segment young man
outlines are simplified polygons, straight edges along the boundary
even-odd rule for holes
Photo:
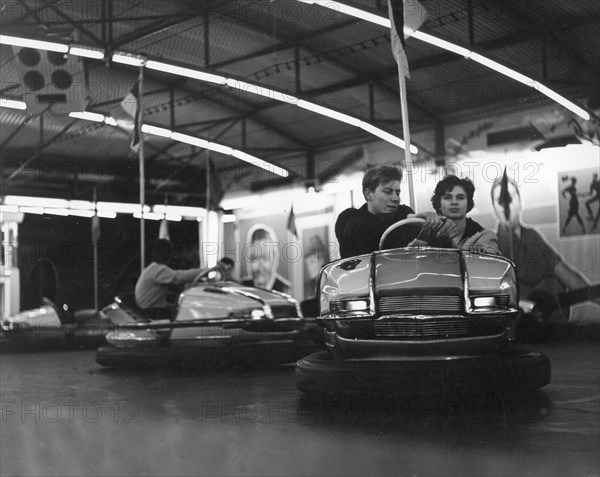
[[[499,254],[497,235],[492,231],[484,228],[477,222],[466,216],[474,207],[474,200],[475,186],[468,178],[459,178],[454,175],[446,175],[436,186],[431,201],[434,209],[439,215],[447,218],[449,222],[453,223],[456,230],[451,235],[450,241],[441,241],[431,240],[430,245],[457,247],[461,249],[477,253]]]
[[[400,185],[402,178],[402,171],[397,167],[386,165],[380,165],[367,170],[363,177],[362,184],[363,194],[367,203],[358,209],[352,208],[346,209],[338,216],[335,226],[335,231],[340,247],[340,257],[344,258],[373,252],[379,249],[379,242],[384,231],[391,225],[410,216],[423,218],[426,222],[423,227],[425,232],[430,231],[434,232],[439,236],[448,236],[452,227],[444,219],[433,212],[417,214],[408,206],[400,204]]]
[[[136,284],[135,291],[135,301],[140,308],[146,311],[151,319],[167,318],[171,319],[175,318],[176,305],[167,302],[167,296],[169,289],[169,285],[190,283],[201,274],[216,270],[221,270],[219,266],[207,269],[197,268],[185,270],[172,270],[168,265],[174,250],[172,243],[166,239],[158,239],[153,246],[152,261],[142,272]]]
[[[229,257],[223,257],[219,260],[218,265],[220,266],[221,278],[222,281],[237,281],[233,277],[233,273],[235,268],[235,264],[234,260]]]

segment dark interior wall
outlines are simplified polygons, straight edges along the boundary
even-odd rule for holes
[[[87,218],[26,214],[19,228],[18,264],[21,278],[21,310],[37,307],[43,294],[61,304],[66,303],[71,309],[94,308],[94,255],[91,234],[91,219]],[[98,299],[100,307],[107,305],[115,295],[132,291],[140,269],[139,251],[140,247],[140,229],[139,220],[127,215],[118,215],[116,219],[100,219],[100,236],[97,247],[98,253]],[[172,264],[173,268],[185,268],[198,266],[198,224],[194,221],[168,222],[170,237],[176,249]],[[147,220],[145,224],[146,248],[146,264],[150,261],[152,244],[158,238],[160,222]]]

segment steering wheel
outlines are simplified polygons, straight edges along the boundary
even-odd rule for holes
[[[383,251],[385,241],[391,233],[402,227],[410,227],[410,231],[405,231],[406,238],[403,234],[401,237],[409,240],[403,240],[401,244],[397,245],[399,247],[406,247],[413,239],[418,237],[426,220],[418,217],[411,217],[396,222],[387,228],[382,235],[379,244],[379,249]],[[396,236],[396,240],[400,239]]]
[[[202,281],[207,282],[216,282],[224,280],[224,276],[221,270],[217,269],[210,268],[202,271],[197,275],[189,285],[188,288],[195,286],[198,282]],[[211,273],[215,273],[217,276],[208,278]]]

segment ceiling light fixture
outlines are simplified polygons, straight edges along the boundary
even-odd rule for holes
[[[144,66],[154,70],[216,84],[225,85],[241,91],[262,96],[285,103],[298,105],[300,99],[292,95],[235,79],[213,74],[190,68],[183,67],[150,59],[123,51],[112,53],[112,62],[138,67]],[[360,128],[372,134],[393,144],[403,148],[405,144],[403,140],[373,125],[366,128],[360,124]],[[324,116],[336,119],[337,112],[302,99],[304,105],[313,104],[313,112],[321,111]],[[365,123],[358,119],[356,121],[344,120],[347,124],[358,123]],[[49,49],[42,47],[46,42],[37,42],[40,49]],[[0,44],[5,42],[0,35]],[[68,45],[62,45],[66,50],[68,52]],[[350,118],[347,114],[343,117]],[[349,11],[355,11],[351,7]],[[20,40],[28,41],[21,38]]]
[[[116,53],[113,53],[111,59],[113,62],[132,66],[139,67],[143,66],[145,62],[145,59],[139,56],[134,55],[124,52],[120,52]]]
[[[2,98],[0,98],[0,107],[22,110],[26,110],[26,103],[22,101],[13,100]]]
[[[97,211],[96,214],[98,217],[103,218],[108,218],[112,219],[116,218],[117,214],[115,211],[109,211],[103,210],[105,211]]]
[[[68,216],[69,214],[69,210],[65,208],[44,208],[44,213],[46,214],[60,216]]]
[[[43,198],[28,196],[22,196],[6,195],[2,200],[3,205],[12,205],[30,207],[40,207],[63,208],[69,208],[69,201],[63,199]]]
[[[94,216],[95,214],[93,210],[70,209],[69,209],[69,215],[71,216],[84,217],[90,218]]]
[[[113,211],[119,213],[129,213],[131,214],[140,212],[141,208],[140,204],[123,203],[111,202],[97,202],[96,207],[97,211]],[[144,207],[144,211],[150,212],[150,208],[146,205]]]
[[[146,68],[162,72],[168,73],[212,83],[224,85],[227,81],[226,77],[202,71],[153,60],[147,60],[145,64]]]
[[[105,122],[105,117],[103,114],[90,112],[86,111],[79,112],[70,112],[69,117],[86,120],[94,122]]]
[[[563,96],[538,82],[510,68],[463,47],[420,31],[414,31],[405,26],[404,33],[414,38],[424,42],[441,48],[477,62],[493,70],[518,81],[525,85],[533,88],[582,118],[587,121],[591,118],[588,112]],[[328,9],[355,17],[387,28],[391,28],[391,23],[389,18],[379,16],[344,4],[340,2],[328,0],[296,0],[302,3],[317,5]]]
[[[333,119],[356,127],[360,127],[363,121],[357,118],[344,114],[323,106],[303,100],[298,100],[297,106],[321,115],[329,117]]]
[[[83,57],[91,59],[102,60],[104,59],[105,55],[104,51],[102,50],[85,47],[71,46],[68,52],[71,55]]]
[[[282,168],[239,150],[234,149],[229,146],[224,145],[181,133],[175,132],[169,129],[147,124],[142,124],[142,131],[144,133],[173,140],[234,157],[242,160],[250,164],[268,171],[280,176],[285,177],[289,177],[289,172]],[[102,114],[83,111],[84,112],[73,112],[69,113],[70,117],[97,122],[103,122],[108,125],[115,126],[119,124],[114,118],[102,115]]]
[[[68,45],[54,42],[37,40],[0,34],[0,44],[29,48],[38,49],[46,51],[53,51],[61,53],[67,53],[69,49]]]

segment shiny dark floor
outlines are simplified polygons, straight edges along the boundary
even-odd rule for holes
[[[598,477],[600,473],[600,341],[597,326],[561,334],[546,342],[526,345],[549,355],[553,369],[552,382],[536,394],[510,399],[500,395],[387,401],[383,399],[311,401],[296,390],[292,364],[267,368],[171,369],[153,370],[101,368],[94,361],[94,351],[29,351],[2,349],[0,353],[1,430],[0,447],[0,472],[1,476],[98,475],[229,475],[318,475],[483,476]]]

